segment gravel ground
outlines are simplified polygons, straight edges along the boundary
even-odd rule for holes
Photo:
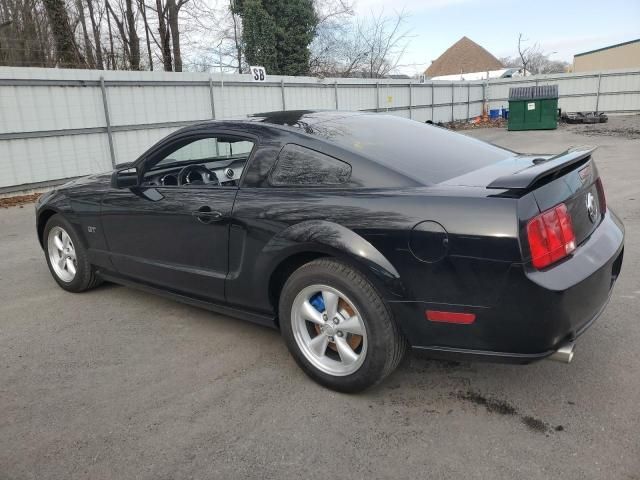
[[[614,136],[619,138],[632,139],[640,139],[640,115],[633,115],[629,116],[610,116],[608,122],[600,124],[561,124],[561,128],[571,133],[595,137],[600,136]]]
[[[640,479],[640,323],[637,316],[640,305],[640,140],[611,133],[592,135],[590,127],[572,126],[549,132],[508,132],[503,129],[480,129],[467,134],[526,152],[559,152],[571,145],[590,143],[600,146],[597,157],[610,204],[626,223],[627,237],[624,267],[610,304],[596,324],[581,338],[573,364],[567,365],[546,361],[527,366],[439,362],[412,354],[385,383],[360,395],[344,395],[325,390],[306,378],[289,356],[277,332],[111,284],[80,295],[65,293],[52,281],[35,237],[32,207],[0,209],[0,479],[55,479],[320,478],[349,478],[582,479]],[[609,133],[628,124],[625,119],[598,127]]]

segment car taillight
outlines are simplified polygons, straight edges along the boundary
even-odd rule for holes
[[[527,233],[532,259],[532,263],[535,268],[540,269],[554,263],[570,254],[576,247],[575,236],[570,215],[565,204],[562,203],[542,213],[531,219],[527,225]]]
[[[606,213],[606,209],[607,207],[606,202],[606,198],[602,182],[600,176],[596,181],[596,188],[598,193],[600,209],[602,214]]]

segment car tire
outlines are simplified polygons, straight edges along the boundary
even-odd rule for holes
[[[303,265],[290,275],[282,289],[279,302],[279,316],[281,332],[289,350],[296,361],[306,374],[319,383],[333,390],[350,393],[361,391],[378,383],[394,371],[404,356],[407,344],[382,297],[364,275],[344,262],[334,259],[322,258]],[[330,319],[332,312],[336,312],[335,317]]]
[[[86,291],[99,285],[102,281],[96,274],[93,266],[89,263],[87,251],[71,223],[60,214],[55,214],[46,223],[43,234],[43,243],[47,264],[54,279],[62,289],[76,293]]]

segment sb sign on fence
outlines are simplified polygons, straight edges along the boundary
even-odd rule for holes
[[[253,82],[262,82],[266,81],[266,71],[264,67],[260,66],[250,66],[250,71],[252,78]]]

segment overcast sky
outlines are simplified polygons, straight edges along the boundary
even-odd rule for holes
[[[468,37],[485,48],[497,57],[516,55],[518,33],[522,32],[531,43],[538,42],[546,53],[552,53],[551,58],[572,62],[574,54],[634,39],[640,38],[640,0],[539,0],[523,1],[501,0],[355,0],[356,13],[363,16],[372,11],[378,12],[382,8],[390,14],[404,7],[410,14],[407,26],[411,31],[412,37],[403,62],[402,73],[411,74],[422,71],[451,45],[463,36]]]

